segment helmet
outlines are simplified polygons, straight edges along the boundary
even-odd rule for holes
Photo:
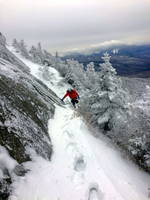
[[[73,89],[69,88],[68,87],[67,92],[71,92],[72,90]]]

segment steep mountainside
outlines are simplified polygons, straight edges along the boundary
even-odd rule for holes
[[[59,101],[60,101],[56,94],[49,89],[40,81],[31,75],[27,66],[24,64],[5,47],[4,37],[1,34],[0,39],[0,105],[0,149],[1,155],[4,147],[12,158],[15,159],[18,165],[16,165],[11,174],[4,161],[2,156],[0,158],[0,166],[4,166],[4,170],[0,169],[0,195],[1,199],[7,199],[10,192],[10,187],[7,186],[13,181],[12,176],[13,172],[14,173],[21,176],[24,171],[20,164],[27,161],[31,160],[31,149],[35,151],[36,153],[49,160],[51,159],[52,150],[52,146],[50,138],[48,132],[48,128],[47,126],[49,118],[53,117],[54,112],[55,108],[54,104],[60,104]]]

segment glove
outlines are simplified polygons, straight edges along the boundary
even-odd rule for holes
[[[77,99],[79,100],[80,98],[78,95]]]
[[[64,99],[62,97],[61,101],[63,102]]]

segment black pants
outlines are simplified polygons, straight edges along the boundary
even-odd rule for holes
[[[76,106],[74,105],[79,102],[78,101],[77,99],[71,99],[71,102],[75,109]]]

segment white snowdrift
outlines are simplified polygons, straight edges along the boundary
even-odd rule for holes
[[[3,174],[4,170],[8,170],[9,174],[11,175],[14,169],[18,163],[17,162],[17,161],[12,158],[9,154],[5,148],[6,147],[4,147],[0,145],[0,179],[3,178]]]

